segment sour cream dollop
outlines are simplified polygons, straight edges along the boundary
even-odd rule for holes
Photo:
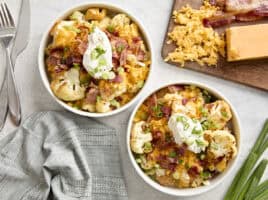
[[[111,71],[113,67],[112,60],[112,49],[111,44],[107,36],[103,31],[96,27],[92,33],[88,36],[88,47],[86,51],[83,56],[83,64],[84,68],[88,71],[88,73],[96,79],[114,79],[116,74],[112,71]]]
[[[208,143],[204,138],[203,130],[201,124],[198,120],[194,120],[183,114],[174,114],[169,118],[168,125],[168,126],[172,133],[174,138],[175,142],[180,145],[184,143],[187,144],[187,148],[191,151],[195,153],[200,153],[201,151],[205,151],[205,149],[208,145]]]

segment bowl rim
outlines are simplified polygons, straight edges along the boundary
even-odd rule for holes
[[[181,81],[173,81],[163,84],[152,91],[146,96],[139,100],[139,103],[135,107],[129,119],[127,129],[126,140],[126,144],[129,157],[130,161],[131,161],[132,165],[137,173],[143,180],[143,181],[149,185],[153,188],[163,193],[168,194],[174,196],[186,197],[193,196],[204,193],[211,190],[224,181],[226,177],[230,175],[231,171],[233,171],[235,167],[238,163],[238,158],[240,157],[241,141],[241,129],[239,116],[233,105],[230,102],[223,94],[216,89],[198,81],[179,80]],[[131,135],[132,123],[134,117],[137,111],[143,102],[151,95],[159,90],[172,85],[177,85],[175,84],[182,85],[194,85],[202,89],[206,90],[213,95],[217,96],[216,97],[225,101],[229,104],[233,116],[232,117],[233,129],[235,129],[235,134],[237,145],[237,153],[236,157],[231,160],[224,172],[220,174],[214,179],[210,181],[210,185],[193,188],[188,188],[182,189],[178,188],[174,188],[163,186],[158,183],[145,174],[140,167],[136,162],[130,146],[130,139]]]
[[[142,94],[145,90],[149,83],[152,75],[154,60],[154,56],[153,45],[149,35],[148,31],[140,19],[132,14],[129,10],[125,8],[111,3],[95,2],[89,2],[87,3],[80,3],[63,10],[48,26],[43,33],[38,52],[38,65],[39,73],[41,77],[43,83],[46,89],[53,99],[61,106],[67,110],[74,113],[82,116],[98,118],[101,117],[106,117],[118,114],[118,113],[122,112],[132,106],[140,98]],[[149,72],[146,80],[143,86],[140,90],[128,103],[117,109],[106,113],[95,113],[76,109],[70,106],[66,103],[55,96],[50,87],[50,83],[48,79],[44,57],[45,53],[45,49],[47,45],[47,41],[49,37],[49,33],[57,21],[64,19],[70,15],[74,11],[86,9],[93,7],[99,7],[114,10],[119,13],[124,13],[133,21],[138,25],[140,32],[146,43],[147,48],[150,53],[151,61]]]

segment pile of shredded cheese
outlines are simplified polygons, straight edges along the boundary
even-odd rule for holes
[[[183,7],[179,10],[173,12],[173,17],[175,24],[174,29],[168,34],[169,38],[168,44],[175,43],[176,47],[174,51],[169,53],[165,60],[174,62],[179,63],[184,66],[186,61],[193,61],[198,62],[202,67],[205,63],[210,66],[212,65],[216,65],[220,54],[224,57],[225,55],[225,39],[221,36],[211,28],[203,27],[203,19],[210,17],[216,13],[217,7],[210,5],[206,0],[203,6],[198,9],[194,9],[187,5]]]

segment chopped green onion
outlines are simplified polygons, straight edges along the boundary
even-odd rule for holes
[[[177,152],[173,151],[169,153],[169,157],[174,158],[178,155],[175,153]]]
[[[150,153],[152,150],[152,144],[150,142],[146,142],[144,145],[143,149],[145,153]]]
[[[116,48],[116,51],[120,53],[125,49],[125,46],[122,44],[120,45]]]
[[[114,99],[110,101],[110,104],[115,107],[118,108],[120,107],[120,103]]]
[[[114,33],[115,29],[115,27],[111,25],[110,25],[106,28],[108,32],[113,33]]]
[[[247,158],[244,162],[242,166],[236,175],[234,179],[225,196],[224,200],[237,200],[239,196],[245,187],[248,182],[247,181],[249,175],[254,166],[260,157],[267,148],[268,138],[267,140],[268,130],[268,121],[267,119],[264,125],[264,126],[251,151]]]
[[[200,174],[203,179],[207,179],[211,177],[211,173],[208,171],[202,171],[204,172],[200,172],[202,173]]]
[[[73,67],[77,69],[80,69],[80,64],[78,63],[73,63]]]
[[[97,96],[96,100],[98,101],[96,102],[100,102],[101,100],[101,96]]]
[[[202,134],[202,130],[197,130],[195,126],[193,130],[192,129],[192,134],[198,135]]]

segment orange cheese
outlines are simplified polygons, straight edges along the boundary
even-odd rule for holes
[[[256,25],[252,25],[228,28],[226,31],[227,49],[227,53],[228,61],[235,61],[253,59],[263,58],[268,57],[268,24],[260,24]]]

